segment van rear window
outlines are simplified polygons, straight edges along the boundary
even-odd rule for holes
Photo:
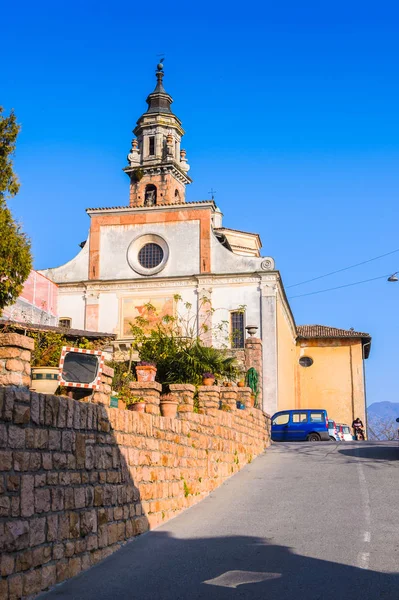
[[[292,419],[293,423],[302,423],[307,422],[307,413],[293,413]]]
[[[325,420],[324,417],[323,413],[319,412],[311,412],[310,415],[310,422],[322,422]]]

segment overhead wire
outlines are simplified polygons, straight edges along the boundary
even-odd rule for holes
[[[322,293],[331,291],[348,287],[354,286],[373,281],[389,277],[390,274],[386,274],[388,275],[384,275],[377,277],[364,280],[343,285],[325,289],[307,293],[294,296],[290,296],[289,299],[300,298],[300,297],[309,296]]]
[[[350,266],[333,271],[326,274],[322,275],[294,284],[287,286],[287,289],[290,288],[306,284],[317,280],[323,278],[345,271],[354,268],[368,263],[376,260],[393,254],[399,252],[399,248],[389,252],[369,259],[355,264]]]

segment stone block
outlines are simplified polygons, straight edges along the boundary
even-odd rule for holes
[[[24,574],[23,579],[23,591],[24,595],[29,596],[38,593],[41,589],[41,569],[35,569]]]
[[[25,447],[25,430],[19,426],[10,425],[8,431],[8,446],[11,448],[20,449]]]
[[[22,597],[23,593],[23,578],[22,574],[15,574],[8,579],[9,585],[9,600],[18,600]]]
[[[22,372],[24,369],[24,362],[20,360],[17,358],[11,358],[6,361],[6,365],[5,365],[7,370],[12,371]]]
[[[62,487],[57,487],[51,490],[51,510],[56,512],[64,509],[64,499],[65,489]]]
[[[35,512],[38,513],[49,512],[50,508],[50,489],[35,489]]]
[[[84,508],[86,503],[86,497],[85,490],[84,486],[79,488],[75,488],[74,491],[74,500],[75,508],[79,509],[80,508]]]
[[[0,570],[1,576],[6,577],[10,575],[14,572],[15,568],[15,557],[11,555],[3,553],[1,556],[0,563]]]
[[[11,502],[9,497],[7,496],[0,496],[0,517],[7,517],[10,515],[11,509]]]
[[[50,430],[49,433],[49,438],[48,442],[49,446],[48,446],[50,450],[60,450],[61,448],[61,432],[56,430]]]
[[[7,333],[5,334],[0,334],[0,347],[13,347],[32,351],[34,348],[34,339],[14,333]]]
[[[97,531],[97,515],[95,510],[90,510],[92,511],[87,511],[81,514],[80,526],[81,528],[81,534],[84,538],[89,534]]]
[[[63,559],[56,564],[56,583],[60,583],[69,577],[70,577],[69,567],[69,563],[68,559]]]
[[[29,469],[29,463],[30,453],[28,452],[18,451],[14,451],[12,457],[13,455],[13,464],[14,470],[18,472],[23,471],[28,471]],[[1,463],[1,458],[0,460],[0,465]]]
[[[5,424],[1,424],[0,427],[0,448],[5,448],[7,447],[7,443],[8,437],[7,427]]]
[[[32,550],[28,550],[19,554],[18,555],[16,561],[16,571],[26,571],[32,568],[33,563],[33,559]]]
[[[58,533],[59,529],[58,525],[59,521],[59,516],[57,515],[49,515],[46,520],[47,520],[47,541],[51,542],[54,541],[58,540]]]
[[[30,523],[29,542],[29,546],[32,547],[42,544],[46,541],[45,528],[46,523],[46,519],[44,517],[42,518],[31,519]]]
[[[12,453],[9,451],[0,451],[0,471],[6,471],[11,470],[12,466]]]
[[[80,517],[79,513],[73,512],[72,511],[69,515],[69,538],[78,538],[80,534]]]
[[[26,517],[32,516],[34,513],[34,475],[21,475],[21,516]]]
[[[60,543],[58,543],[53,545],[53,559],[55,560],[59,560],[65,557],[65,551],[64,544]]]
[[[31,452],[29,455],[29,470],[32,471],[38,471],[41,467],[41,454],[38,452]]]
[[[7,475],[6,478],[6,482],[7,490],[11,492],[15,492],[19,490],[20,489],[21,481],[21,477],[18,475]]]
[[[32,567],[35,568],[43,565],[51,560],[51,555],[52,553],[50,544],[47,546],[41,546],[36,548],[32,550]]]
[[[69,577],[73,577],[77,575],[81,572],[81,558],[79,557],[76,557],[69,559]]]
[[[55,585],[57,579],[56,566],[57,565],[47,565],[43,567],[42,572],[42,582],[41,589],[44,590]]]
[[[30,407],[25,405],[20,404],[15,404],[14,409],[14,411],[13,420],[15,424],[25,424],[29,423],[30,419]]]
[[[39,425],[40,423],[40,401],[39,396],[36,392],[32,392],[31,395],[31,415],[30,413],[32,423]]]
[[[10,599],[9,598],[8,587],[8,580],[6,579],[1,579],[0,582],[0,598],[6,600]]]
[[[13,551],[20,550],[27,548],[29,544],[29,525],[27,521],[18,520],[14,520],[5,523],[4,530],[4,545],[5,549],[11,552]]]

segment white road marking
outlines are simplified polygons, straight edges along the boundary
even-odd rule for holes
[[[366,571],[369,567],[370,552],[360,552],[358,556],[358,567],[362,569],[366,569]]]
[[[357,464],[357,469],[360,487],[360,494],[362,502],[365,522],[366,527],[363,533],[363,543],[371,543],[371,534],[370,530],[371,520],[371,514],[370,497],[366,479],[358,450],[357,448],[356,453],[358,459]],[[368,569],[370,560],[370,552],[359,552],[357,562],[360,569]]]
[[[281,577],[281,573],[256,572],[236,570],[225,572],[225,573],[213,579],[204,581],[202,583],[221,587],[232,588],[236,588],[241,585],[266,581],[272,579],[276,579]]]

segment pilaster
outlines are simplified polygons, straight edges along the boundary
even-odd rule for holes
[[[278,410],[277,365],[277,327],[276,304],[277,285],[275,281],[262,281],[260,286],[261,296],[261,323],[262,327],[263,359],[263,367],[262,380],[263,394],[262,403],[263,411],[272,415]]]

